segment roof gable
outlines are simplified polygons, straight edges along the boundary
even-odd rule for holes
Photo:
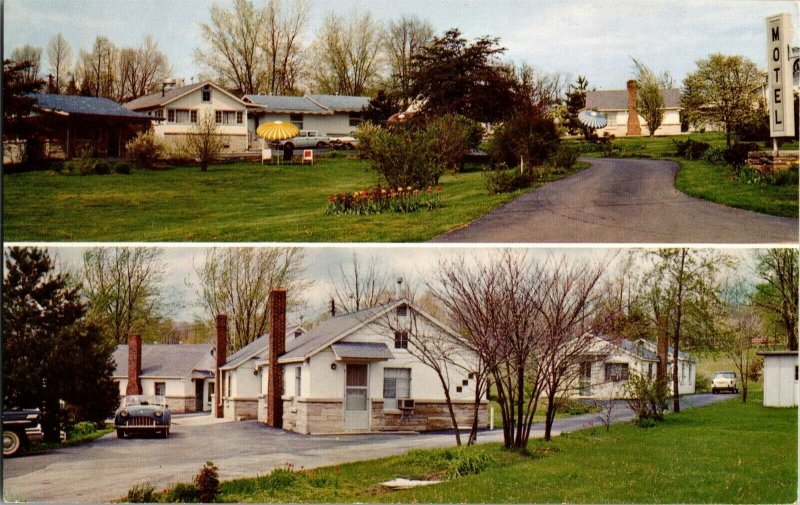
[[[227,357],[227,361],[220,369],[232,369],[253,358],[257,359],[261,359],[265,358],[269,347],[269,333],[266,333]],[[285,337],[289,342],[300,338],[305,331],[302,327],[298,325],[287,329]],[[298,331],[302,334],[296,337],[295,336]],[[292,336],[292,340],[288,340]]]
[[[123,105],[130,110],[144,110],[164,106],[187,95],[192,93],[207,85],[208,85],[244,106],[248,105],[240,99],[214,83],[210,81],[205,81],[178,87],[176,87],[164,92],[158,92],[143,96],[130,101]]]

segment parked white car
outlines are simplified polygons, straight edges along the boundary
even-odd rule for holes
[[[331,138],[316,131],[300,131],[297,137],[278,142],[278,146],[282,149],[285,147],[290,147],[293,149],[320,148],[327,148],[330,144]]]
[[[723,390],[735,393],[738,393],[738,380],[735,372],[729,371],[720,371],[715,373],[712,382],[712,393],[715,394]]]

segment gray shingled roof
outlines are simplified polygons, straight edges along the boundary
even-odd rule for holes
[[[368,105],[371,97],[363,96],[352,96],[330,95],[312,94],[306,96],[310,99],[328,109],[339,112],[358,112]]]
[[[163,96],[161,91],[140,97],[130,101],[123,105],[130,110],[142,110],[157,107],[205,85],[211,83],[205,82],[200,82],[179,87],[172,88],[164,93]]]
[[[214,358],[211,352],[214,346],[210,344],[143,344],[142,349],[142,370],[140,377],[188,377],[195,371],[209,372],[213,373],[215,366]],[[114,377],[127,377],[128,371],[128,345],[118,345],[113,355],[115,365]]]
[[[376,360],[384,360],[394,358],[387,345],[383,343],[351,342],[338,342],[331,345],[334,352],[339,359],[353,359]]]
[[[328,115],[333,113],[333,112],[321,106],[308,98],[299,96],[256,95],[249,94],[243,97],[255,104],[263,107],[270,112],[296,113],[313,114],[321,114]]]
[[[269,333],[259,337],[252,342],[248,344],[229,356],[228,356],[225,365],[221,368],[230,369],[235,367],[244,361],[251,358],[261,359],[266,358],[269,342]],[[299,326],[291,326],[286,332],[287,344],[293,341],[294,334]],[[298,339],[303,337],[298,337]]]
[[[640,357],[645,360],[658,361],[658,356],[656,346],[654,343],[641,339],[635,341],[631,341],[627,339],[617,339],[603,335],[598,335],[598,337],[632,354]],[[696,361],[695,357],[688,353],[679,350],[678,354],[679,358],[691,361]],[[671,358],[673,350],[673,346],[668,346],[668,354]]]
[[[367,309],[334,317],[319,324],[297,339],[287,343],[287,352],[280,358],[279,362],[296,359],[304,359],[312,352],[330,342],[337,337],[352,330],[361,324],[374,317],[389,307],[399,304],[402,301],[395,301]]]
[[[595,109],[600,111],[607,110],[627,110],[628,106],[627,98],[629,93],[624,89],[622,90],[601,90],[587,91],[586,96],[586,108]],[[676,89],[662,89],[661,92],[665,102],[665,107],[668,109],[680,108],[680,90]]]
[[[151,117],[127,109],[118,103],[106,98],[68,95],[44,94],[31,94],[30,96],[36,99],[35,107],[48,110],[80,115],[91,115],[122,118],[127,118],[139,120],[152,120]]]

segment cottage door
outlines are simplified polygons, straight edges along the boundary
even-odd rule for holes
[[[344,424],[343,428],[346,430],[361,431],[369,429],[369,417],[367,380],[368,374],[368,365],[364,364],[348,364],[346,367],[346,376],[344,410]]]

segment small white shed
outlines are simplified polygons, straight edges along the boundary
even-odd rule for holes
[[[790,407],[798,405],[799,390],[798,385],[798,351],[765,351],[756,353],[764,358],[764,382],[763,405],[771,407]]]

